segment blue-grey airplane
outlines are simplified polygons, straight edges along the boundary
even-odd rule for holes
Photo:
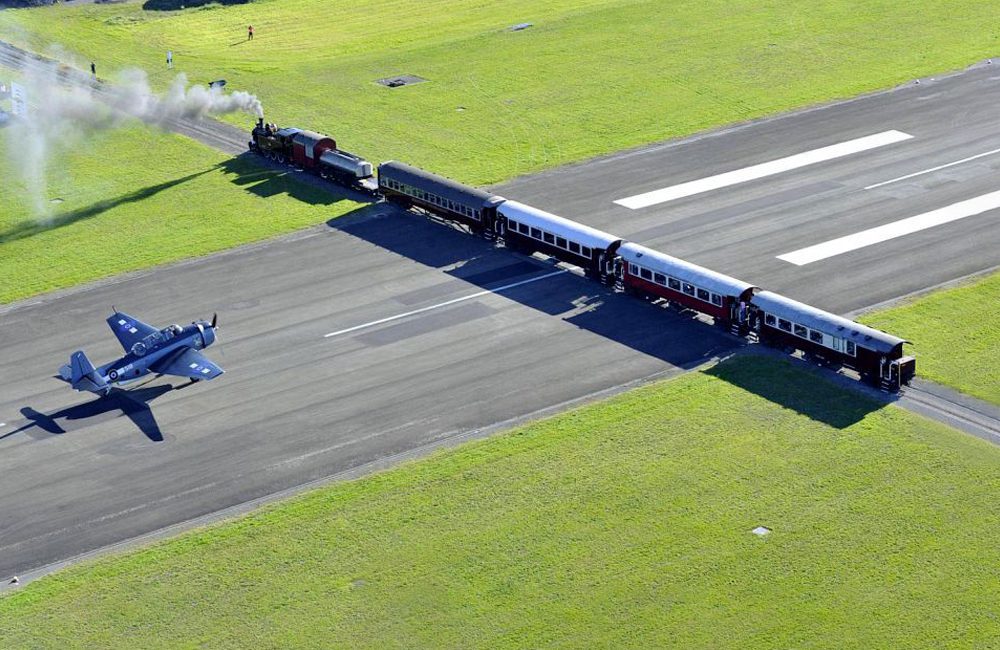
[[[60,368],[58,376],[79,391],[88,391],[106,396],[110,393],[113,386],[132,382],[150,373],[175,375],[189,378],[193,381],[210,380],[222,374],[223,370],[199,352],[216,341],[217,315],[210,322],[199,320],[185,327],[174,324],[162,329],[157,329],[115,309],[107,322],[127,354],[119,359],[95,368],[83,351],[73,352],[69,363]]]

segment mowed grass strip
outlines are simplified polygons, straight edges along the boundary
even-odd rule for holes
[[[0,304],[32,295],[162,263],[202,255],[320,223],[357,207],[349,201],[337,202],[331,194],[296,181],[295,174],[266,170],[247,160],[231,158],[188,139],[134,126],[80,140],[72,147],[53,152],[42,203],[47,214],[38,217],[34,201],[16,169],[18,143],[14,129],[0,130],[0,224]]]
[[[918,375],[946,385],[1000,406],[1000,271],[953,288],[936,291],[891,309],[863,315],[860,321],[912,341],[909,351],[917,357]]]
[[[710,370],[648,387],[354,482],[336,484],[242,518],[131,553],[82,565],[41,580],[0,601],[0,635],[6,648],[121,647],[557,647],[858,648],[996,647],[1000,642],[1000,501],[1000,448],[892,407],[880,408],[859,395],[804,375],[782,359],[734,359]],[[774,529],[766,538],[750,533],[759,524]]]
[[[799,107],[893,86],[917,77],[952,70],[1000,53],[995,25],[1000,24],[1000,5],[983,0],[858,2],[831,0],[762,3],[757,0],[512,0],[494,3],[465,0],[376,0],[360,3],[319,0],[259,0],[250,4],[169,12],[143,12],[140,3],[57,7],[0,12],[0,36],[42,52],[57,43],[76,56],[80,68],[96,60],[100,75],[135,64],[150,71],[161,87],[179,70],[201,83],[225,77],[230,86],[260,94],[269,120],[329,132],[346,148],[375,160],[398,159],[475,184],[484,184],[601,154]],[[430,82],[391,90],[373,82],[401,74],[421,75]],[[175,70],[166,70],[166,51],[174,51]],[[509,26],[532,21],[532,28],[512,33]],[[255,26],[255,40],[246,41],[247,25]]]

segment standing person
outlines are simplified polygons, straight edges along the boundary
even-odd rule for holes
[[[252,25],[248,25],[248,40],[252,40],[254,37],[254,29]]]
[[[91,72],[93,77],[96,78],[96,66],[94,62],[91,62],[90,66]]]
[[[172,51],[168,50],[167,53],[166,60],[168,68],[172,68]]]

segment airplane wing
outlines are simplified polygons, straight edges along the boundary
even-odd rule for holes
[[[157,373],[188,377],[194,379],[210,380],[224,373],[224,371],[200,353],[188,347],[183,353],[155,364],[150,368]]]
[[[137,342],[150,335],[157,332],[157,329],[127,314],[120,312],[115,312],[112,316],[108,317],[107,322],[126,353],[131,351],[132,346]]]

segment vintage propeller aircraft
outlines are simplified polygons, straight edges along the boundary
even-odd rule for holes
[[[174,324],[162,329],[157,329],[113,308],[113,314],[106,320],[127,354],[119,359],[95,368],[83,351],[73,352],[69,363],[60,368],[58,376],[79,391],[87,391],[107,396],[114,386],[134,381],[150,373],[173,375],[187,377],[194,381],[213,379],[225,372],[199,352],[216,341],[217,313],[210,322],[199,320],[185,327]]]

